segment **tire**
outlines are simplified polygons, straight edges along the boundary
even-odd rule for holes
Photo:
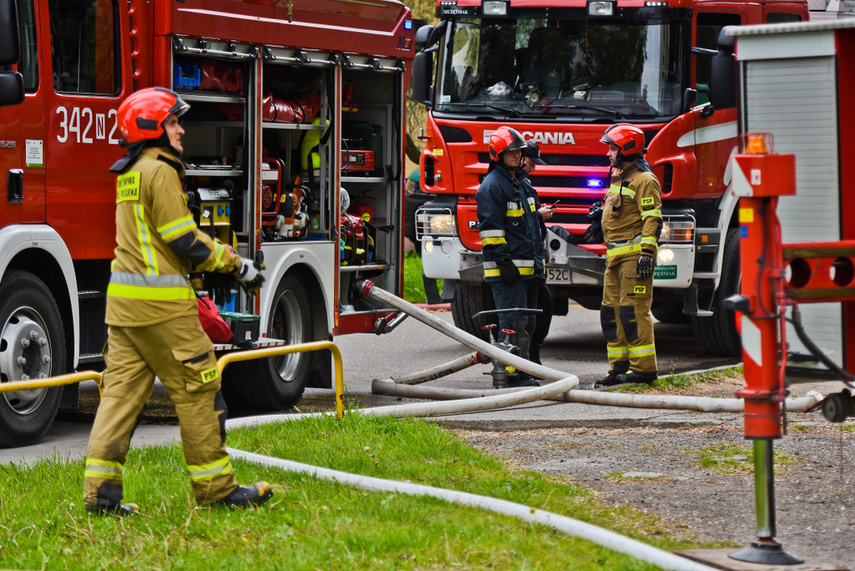
[[[0,283],[0,382],[4,383],[16,380],[37,379],[60,375],[66,372],[66,352],[64,328],[58,305],[45,284],[33,274],[17,270],[10,270]],[[0,393],[0,448],[32,445],[39,441],[52,424],[58,410],[63,388],[57,388]]]
[[[488,323],[498,323],[495,315],[489,320],[473,317],[480,311],[495,309],[491,288],[488,284],[481,282],[477,283],[458,280],[455,285],[455,294],[450,306],[454,323],[457,327],[488,342],[490,336],[481,328]]]
[[[696,338],[704,351],[712,355],[735,356],[741,355],[741,338],[737,328],[735,311],[724,308],[722,302],[727,298],[738,293],[741,276],[739,248],[739,229],[729,229],[726,234],[722,264],[721,277],[718,290],[714,293],[712,308],[714,315],[707,317],[692,317],[692,323]]]
[[[654,303],[651,309],[651,314],[659,321],[663,323],[674,324],[687,324],[691,322],[691,318],[683,313],[683,304],[674,302],[658,304]]]
[[[223,391],[227,404],[232,411],[247,412],[277,411],[292,408],[301,398],[305,389],[311,362],[311,353],[295,353],[283,356],[240,362],[229,366],[224,372]],[[268,337],[285,340],[290,345],[313,341],[310,313],[312,309],[305,287],[296,275],[286,275],[280,283],[273,300]]]

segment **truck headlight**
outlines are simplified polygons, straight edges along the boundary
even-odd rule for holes
[[[694,243],[694,235],[695,223],[693,219],[663,217],[663,225],[659,240],[660,245],[668,243],[675,244],[690,244]]]
[[[416,234],[419,241],[431,239],[439,240],[450,239],[456,236],[456,229],[455,218],[449,209],[419,209],[416,215]]]

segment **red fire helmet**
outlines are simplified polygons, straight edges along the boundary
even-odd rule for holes
[[[601,143],[610,144],[616,144],[624,156],[632,155],[643,154],[645,145],[645,139],[643,131],[639,128],[633,125],[625,123],[620,123],[609,127],[600,140]]]
[[[150,139],[156,140],[165,134],[163,122],[171,113],[180,116],[191,107],[174,92],[166,88],[156,87],[142,89],[130,95],[118,108],[118,123],[126,144],[131,144]]]
[[[520,134],[514,129],[506,126],[502,126],[492,133],[490,140],[489,154],[491,159],[495,161],[499,161],[499,156],[502,152],[519,149],[524,149],[527,145]]]

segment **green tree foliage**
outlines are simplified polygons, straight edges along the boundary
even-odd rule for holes
[[[407,112],[407,131],[406,152],[408,159],[414,163],[418,163],[423,145],[418,136],[421,129],[425,127],[427,115],[425,107],[420,103],[413,101],[411,97],[411,90],[408,89]],[[439,20],[436,16],[436,0],[404,0],[404,4],[411,10],[415,22],[433,25],[437,24]]]

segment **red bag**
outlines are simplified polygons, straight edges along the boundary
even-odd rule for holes
[[[199,89],[209,91],[231,93],[242,93],[242,72],[240,68],[233,67],[227,63],[213,60],[203,60],[198,63],[200,70],[200,82]]]
[[[227,323],[222,319],[216,306],[208,296],[202,297],[197,296],[197,302],[200,322],[204,330],[213,343],[231,343],[233,337],[233,333]]]
[[[264,93],[262,104],[262,120],[266,122],[288,123],[297,124],[309,123],[314,119],[318,112],[320,105],[320,93],[316,94],[309,98],[303,100],[287,99],[279,97],[268,91]]]

